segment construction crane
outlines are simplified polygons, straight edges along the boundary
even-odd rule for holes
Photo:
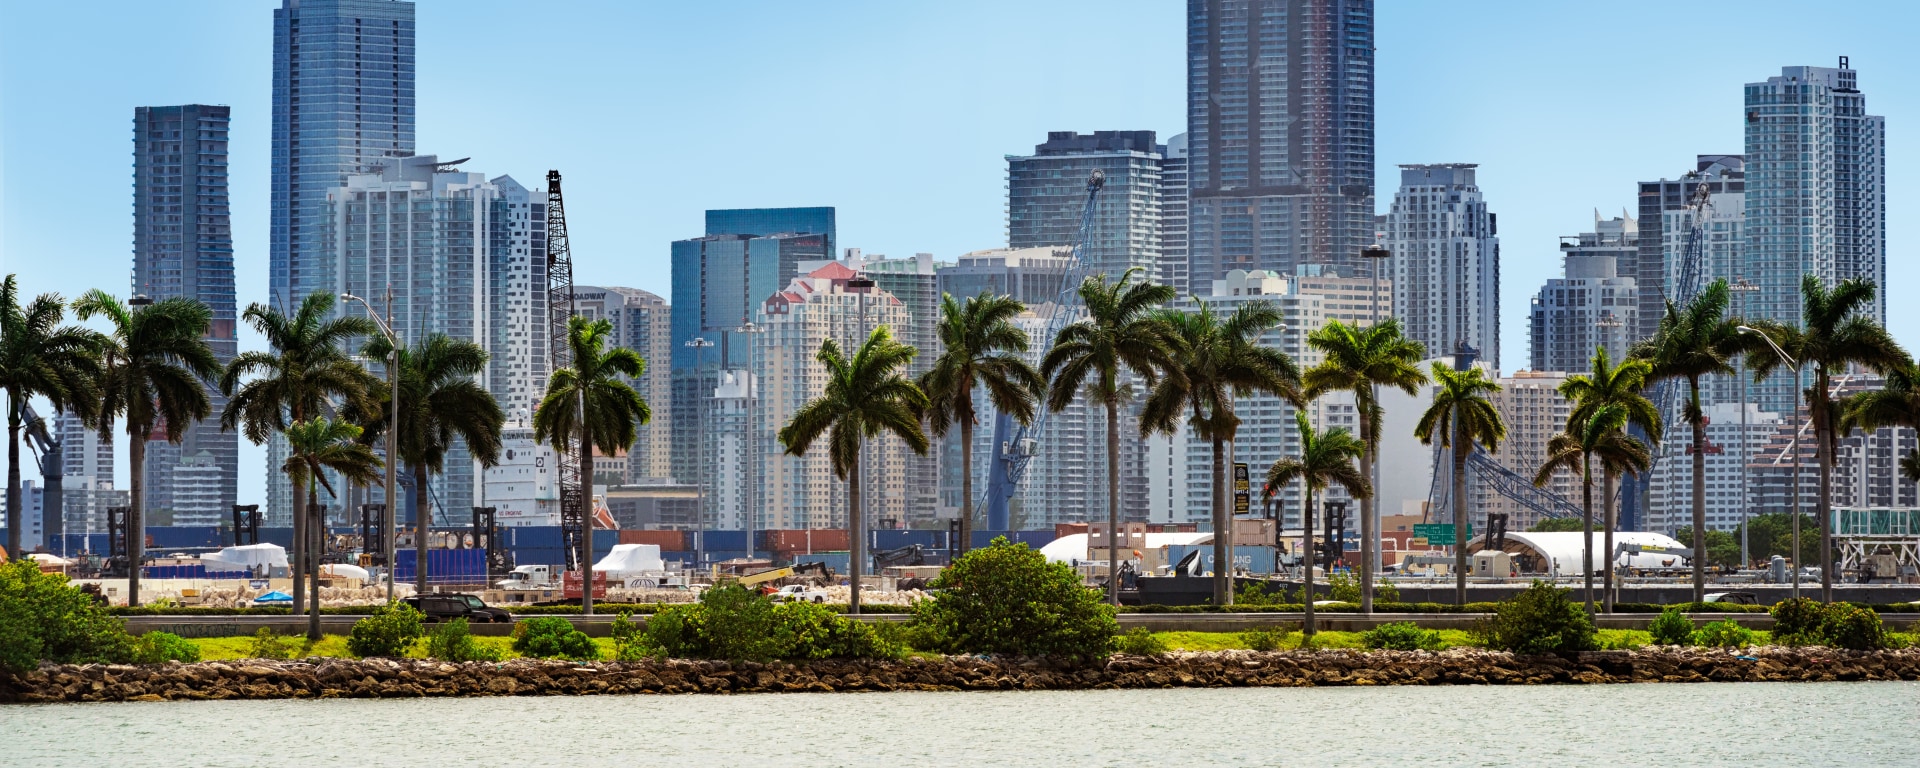
[[[547,175],[548,185],[546,247],[547,305],[549,320],[549,371],[555,371],[572,365],[572,352],[569,340],[569,319],[577,313],[574,294],[574,284],[560,172],[551,169]],[[559,493],[563,546],[568,571],[580,570],[579,554],[582,543],[590,536],[581,471],[581,449],[577,435],[570,430],[568,434],[552,436],[557,456],[556,476]]]
[[[1689,227],[1681,257],[1679,278],[1667,298],[1676,307],[1683,307],[1703,290],[1706,273],[1704,251],[1706,225],[1713,209],[1709,184],[1703,179],[1696,187],[1688,203]],[[1658,466],[1664,451],[1657,446],[1651,452],[1648,469],[1639,475],[1628,474],[1621,486],[1621,528],[1637,529],[1644,520],[1651,476]],[[1679,421],[1686,384],[1676,380],[1663,380],[1655,384],[1649,394],[1659,413],[1662,425],[1674,425]],[[1629,425],[1629,435],[1651,446],[1647,433],[1637,425]],[[1701,178],[1699,173],[1689,173],[1688,178]]]
[[[1038,408],[1030,424],[1018,424],[1009,414],[1000,413],[995,416],[993,435],[993,456],[988,467],[990,473],[984,499],[978,506],[986,510],[987,530],[1005,530],[1009,528],[1011,500],[1018,492],[1047,420],[1047,408]],[[1079,301],[1078,288],[1086,276],[1088,261],[1084,253],[1089,241],[1094,219],[1096,201],[1105,184],[1104,173],[1097,169],[1090,174],[1086,183],[1086,197],[1080,223],[1058,293],[1048,307],[1044,337],[1034,340],[1034,349],[1048,350],[1060,332],[1077,314],[1074,305]]]
[[[1467,469],[1470,477],[1478,477],[1488,489],[1542,517],[1551,518],[1578,517],[1583,514],[1583,506],[1554,493],[1534,485],[1531,478],[1503,466],[1476,446],[1468,456]],[[1428,518],[1432,520],[1451,520],[1452,499],[1451,464],[1443,448],[1436,441],[1432,455],[1428,510]],[[1462,342],[1455,353],[1455,370],[1464,370],[1471,367],[1478,352]]]
[[[38,415],[29,402],[22,411],[28,447],[36,454],[41,471],[43,492],[42,503],[43,540],[50,548],[64,534],[63,495],[64,459],[61,442],[52,437],[43,418]]]

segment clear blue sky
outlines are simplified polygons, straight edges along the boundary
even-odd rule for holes
[[[1004,243],[1004,155],[1025,153],[1050,130],[1151,129],[1168,136],[1184,130],[1184,2],[733,2],[669,3],[422,0],[418,20],[418,150],[473,159],[466,168],[537,184],[549,167],[564,171],[579,280],[668,293],[668,242],[701,233],[704,208],[815,205],[837,206],[842,244],[894,256],[926,250],[943,258]],[[1896,297],[1920,278],[1902,255],[1915,236],[1905,224],[1920,213],[1903,182],[1917,175],[1912,126],[1920,120],[1920,54],[1911,42],[1918,6],[1902,2],[1855,3],[1838,19],[1805,2],[1377,2],[1379,206],[1389,204],[1400,162],[1473,162],[1501,228],[1504,344],[1509,369],[1524,360],[1527,298],[1559,269],[1555,237],[1586,231],[1596,207],[1608,216],[1634,204],[1635,182],[1688,171],[1695,153],[1742,152],[1741,86],[1793,65],[1828,65],[1850,55],[1872,112],[1888,116],[1891,326],[1908,345],[1920,344],[1920,314]],[[272,2],[59,2],[0,0],[0,269],[19,274],[27,291],[126,290],[131,264],[131,119],[134,106],[203,102],[234,107],[231,175],[240,300],[265,299]],[[262,452],[242,450],[242,498],[263,493]]]

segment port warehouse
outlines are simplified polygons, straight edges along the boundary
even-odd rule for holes
[[[594,557],[597,561],[619,543],[660,545],[664,560],[689,565],[750,557],[746,547],[747,530],[676,531],[672,530],[595,530]],[[778,564],[819,561],[842,573],[846,568],[849,534],[845,529],[753,531],[756,547],[751,555],[771,559]],[[221,526],[157,526],[145,528],[148,555],[163,559],[178,553],[194,556],[236,544],[231,529]],[[559,526],[500,527],[500,542],[512,555],[514,565],[563,565],[566,560]],[[944,564],[949,559],[951,534],[946,530],[869,530],[866,544],[869,552],[920,546],[928,564]],[[481,548],[430,549],[428,565],[429,581],[441,583],[482,583],[485,579],[485,555]],[[64,556],[82,553],[104,554],[109,551],[108,533],[65,534],[50,541],[43,551]],[[1057,538],[1054,530],[973,532],[973,545],[980,548],[1000,536],[1038,549]],[[245,574],[208,573],[198,564],[150,565],[142,571],[146,578],[243,578]],[[412,581],[417,553],[409,547],[395,551],[395,579]],[[260,528],[260,542],[291,548],[292,527]],[[446,527],[433,529],[470,543],[471,527]],[[330,527],[330,536],[358,537],[358,527]]]

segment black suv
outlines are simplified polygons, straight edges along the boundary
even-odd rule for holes
[[[401,599],[402,603],[423,613],[428,621],[443,621],[455,618],[466,618],[471,623],[493,622],[503,623],[512,621],[510,614],[505,610],[485,605],[477,596],[466,594],[431,594],[423,596],[411,596]]]

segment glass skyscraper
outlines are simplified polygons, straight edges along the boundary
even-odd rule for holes
[[[229,106],[196,105],[137,107],[134,112],[134,228],[133,293],[156,300],[183,297],[201,301],[213,311],[206,339],[220,365],[225,366],[237,354],[235,284],[228,190]],[[217,388],[209,388],[213,417],[189,426],[182,444],[153,440],[147,448],[144,505],[149,514],[169,512],[175,525],[212,525],[223,521],[236,501],[238,433],[220,431],[218,419],[227,402]],[[187,464],[217,469],[175,473]]]
[[[1188,0],[1188,109],[1191,281],[1202,286],[1234,269],[1267,269],[1291,276],[1300,263],[1332,264],[1346,277],[1366,274],[1358,251],[1374,243],[1373,0]]]
[[[1091,134],[1057,131],[1048,133],[1046,142],[1036,145],[1032,156],[1008,156],[1008,247],[1014,249],[1076,245],[1087,196],[1086,183],[1093,170],[1103,171],[1106,183],[1096,202],[1093,224],[1085,250],[1080,255],[1086,275],[1104,274],[1114,280],[1131,267],[1143,268],[1142,280],[1156,278],[1161,251],[1160,214],[1160,177],[1164,148],[1156,144],[1154,131],[1097,131]]]
[[[705,214],[705,235],[767,235],[777,233],[791,233],[825,235],[826,252],[837,257],[836,210],[832,207],[806,207],[800,208],[724,209],[707,210]]]

